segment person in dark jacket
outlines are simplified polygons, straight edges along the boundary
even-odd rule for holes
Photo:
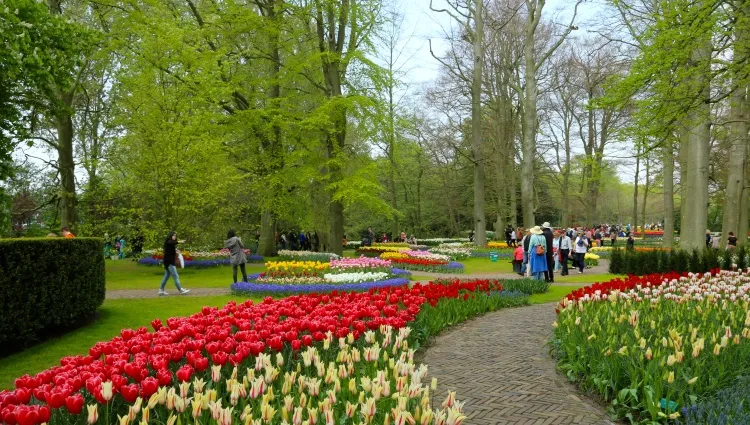
[[[164,250],[163,264],[165,269],[165,273],[160,285],[159,295],[164,296],[169,294],[165,291],[165,286],[170,276],[171,275],[180,294],[187,294],[190,290],[181,287],[176,267],[177,253],[177,244],[185,241],[178,241],[177,236],[175,232],[170,232],[164,243],[163,252]]]
[[[550,282],[554,282],[554,269],[553,240],[554,238],[551,227],[549,222],[545,222],[542,226],[543,230],[543,235],[546,240],[546,250],[545,252],[547,264],[547,270],[545,273],[545,281]]]
[[[237,283],[237,269],[240,268],[243,278],[243,282],[247,282],[246,264],[247,260],[244,251],[244,246],[240,238],[236,234],[235,229],[230,229],[227,234],[227,239],[225,242],[225,247],[229,249],[230,253],[230,262],[232,266],[234,283]]]

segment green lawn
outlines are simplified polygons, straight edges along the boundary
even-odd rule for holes
[[[574,271],[567,276],[560,276],[557,272],[554,277],[556,283],[589,283],[606,282],[618,278],[625,278],[625,275],[603,274],[586,274],[586,272],[579,274]]]
[[[512,273],[513,269],[512,264],[509,259],[500,259],[496,262],[491,262],[489,258],[469,258],[458,262],[464,264],[466,274],[481,273]]]
[[[11,388],[14,379],[27,373],[32,374],[58,364],[59,360],[64,356],[87,353],[89,348],[99,341],[106,341],[119,334],[120,330],[124,328],[150,327],[150,322],[155,318],[165,319],[176,316],[185,316],[198,312],[204,306],[222,306],[232,299],[243,300],[246,298],[227,296],[195,297],[177,297],[142,299],[127,299],[107,300],[99,310],[99,317],[90,324],[59,337],[48,340],[16,354],[0,359],[0,389]]]
[[[531,304],[540,304],[560,301],[564,296],[573,291],[584,286],[551,286],[547,292],[542,294],[533,294],[530,298]]]
[[[135,261],[127,260],[106,260],[106,274],[107,290],[136,289],[157,289],[164,273],[164,268],[153,266],[138,266]],[[232,282],[232,271],[231,266],[219,266],[205,269],[178,269],[181,284],[187,288],[213,288],[228,287]],[[248,274],[261,272],[265,269],[263,264],[248,263],[247,268]],[[171,278],[168,283],[168,287],[175,288]]]

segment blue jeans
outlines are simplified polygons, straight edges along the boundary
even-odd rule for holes
[[[182,289],[176,267],[170,264],[166,270],[160,285],[160,290],[163,291],[170,276],[170,274],[173,278],[177,289],[181,291]]]
[[[533,279],[536,280],[544,280],[544,278],[545,272],[535,272],[537,273],[533,273]]]
[[[521,271],[524,275],[525,274],[528,266],[528,253],[526,252],[524,252],[523,264],[522,265]]]

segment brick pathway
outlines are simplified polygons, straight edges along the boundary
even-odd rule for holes
[[[527,307],[506,309],[481,316],[473,320],[456,326],[438,336],[426,352],[422,360],[428,365],[430,374],[438,379],[439,390],[435,401],[440,404],[448,391],[456,391],[457,399],[466,403],[467,424],[480,425],[523,425],[614,424],[608,420],[601,407],[579,395],[574,387],[568,383],[566,378],[556,373],[554,360],[549,356],[546,344],[552,329],[551,324],[555,319],[553,303]]]
[[[154,289],[113,290],[111,290],[106,292],[106,299],[125,299],[148,298],[158,298],[158,287]],[[169,293],[168,297],[180,297],[184,296],[188,297],[193,296],[204,296],[225,295],[229,294],[229,287],[225,288],[192,288],[188,294],[184,295],[179,294],[176,289],[168,290],[166,291]]]

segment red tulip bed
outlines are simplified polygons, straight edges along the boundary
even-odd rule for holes
[[[448,325],[494,309],[529,302],[526,297],[496,296],[502,289],[501,282],[485,280],[461,281],[456,281],[373,290],[363,293],[340,293],[299,295],[275,300],[267,296],[262,303],[232,301],[222,308],[206,307],[192,316],[152,321],[152,328],[126,329],[109,341],[96,343],[86,356],[64,357],[58,365],[40,373],[15,379],[15,389],[0,392],[0,422],[5,425],[64,424],[223,424],[344,424],[373,423],[459,425],[465,418],[453,393],[435,410],[431,404],[436,382],[428,382],[426,366],[414,363],[414,349],[431,334]]]

